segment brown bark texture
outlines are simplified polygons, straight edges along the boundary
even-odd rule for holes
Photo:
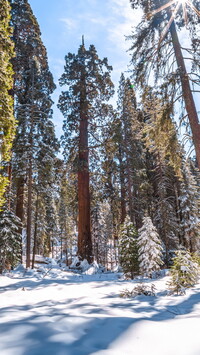
[[[125,180],[124,165],[123,167],[122,156],[121,148],[119,145],[119,154],[120,172],[120,186],[121,194],[120,198],[121,202],[121,222],[122,224],[125,220],[126,216],[126,193]]]
[[[191,129],[193,142],[195,147],[196,157],[199,170],[200,168],[200,127],[199,123],[198,116],[194,100],[190,86],[189,78],[187,72],[184,60],[182,53],[181,48],[176,29],[174,21],[173,21],[170,27],[170,31],[172,39],[173,46],[177,63],[179,69],[179,73],[181,82],[183,96],[188,117]],[[169,18],[169,14],[168,12],[168,16]]]
[[[89,161],[88,138],[88,120],[87,115],[81,114],[79,138],[80,138],[79,143],[79,156],[78,179],[78,210],[79,214],[78,225],[78,255],[82,260],[85,259],[90,263],[92,262],[92,243],[91,234],[90,211],[90,202],[89,179]]]
[[[26,268],[29,268],[30,266],[30,258],[31,240],[31,236],[32,218],[32,157],[29,162],[28,181],[28,193],[27,212],[27,230],[26,249]]]

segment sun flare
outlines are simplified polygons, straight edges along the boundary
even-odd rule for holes
[[[159,8],[153,11],[148,14],[148,18],[150,18],[154,16],[156,14],[160,12],[165,9],[170,8],[171,12],[171,16],[161,35],[159,42],[159,46],[160,44],[166,35],[179,10],[182,7],[183,18],[185,23],[186,28],[187,27],[188,21],[187,9],[190,8],[200,17],[200,12],[193,4],[191,0],[171,0]]]

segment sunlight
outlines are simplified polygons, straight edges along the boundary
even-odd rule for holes
[[[156,14],[166,9],[170,8],[171,12],[171,16],[161,35],[159,42],[159,45],[165,37],[172,23],[176,17],[177,14],[180,8],[182,7],[183,18],[185,23],[186,28],[187,27],[188,21],[187,8],[189,7],[199,16],[200,16],[200,12],[193,4],[191,0],[170,0],[165,4],[157,9],[151,12],[147,15],[147,18],[151,18],[152,17]]]

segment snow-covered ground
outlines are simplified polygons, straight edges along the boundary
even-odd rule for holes
[[[156,296],[138,296],[132,299],[120,298],[119,293],[126,288],[131,290],[137,282],[119,279],[119,274],[110,273],[91,275],[78,275],[68,271],[63,271],[56,266],[46,274],[28,271],[24,276],[23,269],[0,277],[0,355],[7,355],[200,355],[200,288],[199,284],[182,296],[168,296],[166,290],[166,283],[169,278],[168,276],[155,280],[145,282],[156,284]]]

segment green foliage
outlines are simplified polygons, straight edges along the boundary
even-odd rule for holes
[[[133,224],[130,220],[130,217],[127,216],[124,222],[121,226],[119,233],[119,255],[120,263],[126,276],[131,278],[131,279],[135,278],[133,277],[138,274],[139,270],[138,254],[137,237],[137,232]]]
[[[162,248],[160,239],[155,226],[154,226],[150,217],[144,217],[143,220],[143,225],[138,231],[138,237],[137,244],[138,242],[139,265],[140,273],[143,275],[147,276],[151,276],[152,272],[160,270],[160,266],[163,264],[162,257]]]
[[[145,157],[144,145],[142,141],[143,116],[137,107],[135,92],[129,78],[125,79],[124,74],[121,74],[119,85],[117,106],[118,114],[115,120],[114,135],[114,140],[118,149],[116,155],[119,163],[121,190],[121,199],[125,204],[131,219],[135,224],[137,228],[141,225],[142,216],[145,208],[146,208],[146,198],[147,190],[145,164],[144,165]]]
[[[4,202],[3,196],[6,189],[7,182],[7,178],[3,176],[1,167],[2,161],[8,161],[10,158],[12,143],[13,139],[14,139],[16,123],[13,114],[13,99],[9,92],[13,86],[13,73],[12,66],[10,62],[11,59],[14,55],[14,47],[13,43],[11,39],[11,28],[9,24],[10,18],[10,8],[8,0],[0,0],[0,67],[0,132],[0,208]]]
[[[88,51],[83,44],[79,48],[77,54],[68,53],[65,58],[66,63],[64,68],[64,72],[59,81],[60,85],[65,87],[60,96],[58,106],[65,118],[63,129],[64,131],[64,136],[62,137],[62,141],[64,149],[64,154],[67,160],[71,162],[75,171],[77,171],[77,164],[79,167],[81,163],[78,159],[79,139],[80,120],[87,116],[88,142],[89,146],[100,146],[102,140],[101,127],[107,123],[110,109],[110,105],[106,104],[106,103],[114,93],[113,84],[111,80],[110,74],[112,67],[108,65],[107,58],[100,59],[94,45],[90,45]],[[92,154],[89,159],[92,160]]]
[[[193,114],[190,113],[188,108],[190,105],[187,100],[189,96],[185,86],[196,87],[192,90],[198,91],[199,81],[195,78],[199,78],[200,62],[200,42],[198,34],[199,16],[192,8],[186,5],[188,22],[189,22],[187,29],[188,39],[186,45],[179,44],[175,34],[179,34],[182,41],[180,29],[185,26],[183,13],[181,7],[176,16],[176,21],[173,21],[167,31],[165,36],[163,36],[163,30],[167,28],[171,15],[171,11],[174,5],[172,2],[170,8],[166,8],[161,11],[155,11],[165,4],[171,2],[167,0],[130,0],[133,9],[140,7],[143,11],[143,15],[142,20],[133,33],[129,38],[132,43],[131,49],[132,55],[133,77],[138,86],[142,88],[154,80],[154,86],[159,86],[162,98],[168,103],[171,111],[175,109],[177,104],[181,107],[179,119],[181,124],[188,125],[188,118],[193,132],[195,131],[193,123],[193,118],[195,109],[193,106]],[[183,55],[183,59],[182,66],[180,66],[181,50]],[[193,1],[193,4],[199,8],[199,1]],[[184,72],[186,68],[191,68],[190,73]],[[197,141],[193,133],[193,139],[196,147]],[[186,86],[184,84],[186,76],[188,81]],[[186,105],[187,107],[187,115],[186,112]]]
[[[189,288],[193,286],[197,283],[199,276],[199,266],[196,261],[192,256],[190,252],[186,250],[181,250],[176,252],[176,256],[173,259],[173,265],[171,268],[171,279],[168,283],[169,289],[171,293],[182,294],[184,293],[186,288]]]
[[[12,212],[7,210],[3,210],[0,214],[0,270],[1,272],[5,269],[16,266],[20,261],[21,259],[21,235],[19,234],[19,230],[21,226],[20,220]]]
[[[179,207],[178,196],[179,179],[182,175],[181,164],[182,166],[182,153],[180,144],[178,140],[175,123],[173,121],[173,114],[171,106],[169,102],[156,94],[151,88],[147,87],[143,95],[143,99],[144,117],[145,121],[143,130],[144,136],[143,138],[147,153],[151,158],[148,163],[149,167],[152,171],[150,176],[153,188],[153,210],[151,213],[152,218],[157,228],[165,247],[166,256],[165,261],[168,266],[169,261],[169,250],[177,247],[179,242],[180,228],[180,222],[177,218],[177,211]]]
[[[200,214],[200,194],[199,187],[196,180],[194,175],[192,173],[190,163],[189,161],[185,162],[183,160],[182,173],[183,177],[180,184],[180,195],[179,197],[181,214],[182,218],[181,220],[182,236],[182,240],[183,244],[186,248],[192,252],[195,252],[199,250],[200,240],[200,218],[199,220]]]
[[[3,206],[4,202],[5,204],[5,199],[4,194],[6,190],[7,184],[8,186],[8,181],[7,177],[1,176],[0,174],[0,207]]]
[[[12,61],[15,73],[14,78],[14,87],[15,109],[18,125],[15,140],[13,146],[12,166],[13,180],[13,189],[18,193],[20,185],[23,185],[21,190],[24,190],[24,194],[17,197],[17,206],[16,211],[22,220],[24,215],[29,219],[28,226],[35,216],[35,228],[30,228],[32,233],[34,230],[37,235],[37,250],[50,249],[50,243],[49,239],[52,233],[56,223],[55,208],[55,194],[54,194],[56,175],[56,165],[57,161],[56,154],[59,148],[58,142],[55,136],[55,130],[52,121],[52,103],[51,95],[55,88],[55,86],[52,75],[49,69],[46,49],[42,41],[40,29],[36,18],[33,13],[29,3],[25,0],[11,0],[11,22],[13,29],[13,37],[16,55]],[[29,206],[32,212],[27,214],[25,209]],[[24,187],[26,180],[28,187],[28,191]],[[30,197],[27,201],[27,195]]]
[[[144,129],[143,127],[144,141],[145,145],[148,150],[155,155],[159,155],[159,160],[162,162],[167,162],[167,164],[174,168],[174,170],[178,176],[181,176],[181,169],[182,153],[180,144],[178,140],[176,128],[175,124],[173,121],[173,114],[172,109],[169,102],[165,101],[155,93],[153,93],[151,88],[147,87],[144,92],[143,97],[143,107],[145,119]]]

